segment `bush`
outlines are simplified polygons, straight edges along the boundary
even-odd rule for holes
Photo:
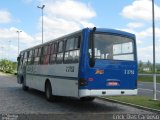
[[[3,59],[4,60],[0,60],[0,71],[7,73],[14,73],[15,72],[17,67],[17,63],[15,62],[13,62],[9,60]]]

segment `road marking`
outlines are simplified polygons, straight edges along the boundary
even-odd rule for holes
[[[137,83],[142,84],[142,83],[145,84],[145,83],[148,84],[153,84],[153,82],[142,82],[140,81]],[[160,85],[160,83],[155,83],[158,85]]]
[[[138,88],[138,89],[143,90],[149,91],[153,92],[153,90],[149,89]],[[157,90],[155,91],[160,93],[160,91]]]
[[[143,84],[139,84],[137,85],[143,86]]]

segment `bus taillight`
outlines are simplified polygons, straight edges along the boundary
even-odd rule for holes
[[[94,79],[92,78],[88,78],[88,81],[94,81]]]
[[[82,78],[80,78],[79,81],[79,86],[86,86],[88,83],[86,79]]]

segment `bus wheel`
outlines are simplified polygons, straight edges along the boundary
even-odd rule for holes
[[[79,99],[82,101],[91,102],[96,98],[94,97],[83,97]]]
[[[22,84],[22,88],[24,91],[28,91],[29,87],[25,86],[23,82]]]
[[[52,101],[53,99],[52,92],[52,88],[50,82],[47,82],[45,88],[45,94],[46,98],[48,101]]]
[[[22,84],[22,88],[25,92],[26,91],[30,88],[29,87],[25,85],[23,77],[21,78]]]

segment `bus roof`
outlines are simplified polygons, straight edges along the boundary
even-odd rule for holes
[[[135,35],[131,33],[120,30],[113,29],[105,28],[96,28],[96,32],[100,32],[109,33],[117,34],[127,36],[133,38],[135,38]]]
[[[80,33],[82,30],[80,30],[75,32],[62,36],[63,37],[58,37],[49,41],[45,42],[45,43],[34,46],[21,51],[20,53],[26,51],[27,51],[33,48],[40,47],[44,45],[46,45],[54,41],[56,41],[60,39],[62,39],[69,36]]]
[[[122,35],[127,36],[133,38],[135,38],[135,35],[131,33],[119,30],[106,28],[96,28],[96,32],[109,33]],[[37,45],[29,48],[21,51],[20,53],[26,51],[27,51],[33,48],[40,47],[44,45],[48,44],[54,41],[56,41],[60,39],[62,39],[69,36],[80,33],[81,32],[86,29],[92,30],[94,28],[85,28],[83,29],[78,31],[65,35],[61,37],[56,38],[42,44]]]

